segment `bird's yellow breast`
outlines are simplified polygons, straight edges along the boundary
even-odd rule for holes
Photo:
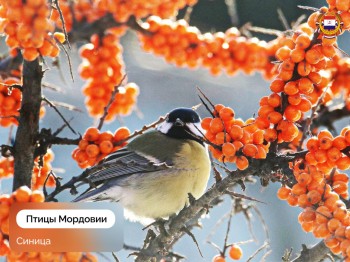
[[[120,200],[126,209],[138,216],[152,218],[159,218],[169,216],[181,210],[188,202],[188,193],[191,193],[195,198],[199,198],[204,192],[206,188],[210,173],[210,162],[207,150],[199,143],[188,139],[181,147],[173,161],[173,167],[161,175],[159,173],[149,174],[144,174],[142,179],[138,179],[137,188],[131,188],[127,189],[128,193],[123,196]]]

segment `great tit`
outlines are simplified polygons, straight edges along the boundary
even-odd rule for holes
[[[200,139],[203,135],[200,124],[200,117],[194,110],[187,108],[178,108],[171,111],[167,116],[166,121],[160,124],[156,129],[138,136],[125,147],[109,155],[96,166],[92,168],[92,172],[87,178],[92,186],[73,201],[119,201],[127,212],[126,217],[132,220],[143,221],[147,219],[154,219],[165,218],[179,211],[189,203],[189,193],[196,199],[203,195],[207,185],[211,168],[211,164],[206,146]]]

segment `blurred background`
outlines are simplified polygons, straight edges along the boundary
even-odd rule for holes
[[[119,127],[125,125],[132,131],[141,129],[143,125],[151,123],[172,109],[178,107],[190,107],[200,103],[196,87],[200,87],[213,103],[221,103],[234,109],[237,117],[244,119],[251,117],[257,112],[260,98],[269,94],[269,83],[263,79],[259,73],[248,76],[240,73],[233,77],[224,76],[214,77],[205,69],[190,70],[186,68],[178,68],[151,54],[146,53],[141,49],[135,33],[129,31],[122,39],[124,50],[123,54],[129,82],[138,83],[140,90],[136,111],[129,116],[104,125],[103,130],[115,131]],[[264,188],[258,181],[254,184],[247,184],[245,195],[259,199],[266,204],[245,201],[249,205],[253,204],[260,211],[268,230],[269,238],[267,238],[263,224],[257,212],[252,210],[251,222],[254,238],[250,232],[246,217],[242,214],[233,217],[228,243],[255,240],[246,244],[242,244],[243,254],[242,262],[246,260],[267,240],[270,247],[257,254],[251,261],[260,261],[266,252],[271,251],[265,261],[279,261],[287,249],[293,249],[293,257],[301,248],[301,244],[311,245],[320,242],[310,234],[303,232],[296,219],[301,209],[288,206],[288,204],[277,199],[276,194],[279,184],[272,184]],[[203,32],[224,31],[232,26],[241,27],[249,22],[256,26],[281,30],[285,30],[277,14],[278,7],[282,12],[290,24],[303,14],[309,15],[311,12],[297,8],[297,4],[318,7],[324,5],[326,1],[260,0],[199,0],[198,4],[194,6],[190,18],[190,24],[198,27]],[[62,54],[60,58],[62,64],[61,73],[47,61],[47,66],[51,69],[46,72],[44,81],[62,88],[62,94],[44,89],[44,94],[48,99],[72,104],[82,109],[83,113],[59,109],[67,119],[73,118],[71,124],[74,129],[82,134],[89,127],[97,123],[87,115],[81,90],[84,82],[79,76],[77,69],[81,61],[77,54],[79,45],[75,45],[70,52],[73,68],[74,82],[70,79],[66,56]],[[196,246],[189,236],[185,236],[175,245],[174,250],[187,257],[187,261],[211,261],[212,257],[218,254],[214,247],[207,243],[208,238],[222,248],[227,226],[227,217],[219,227],[214,226],[231,208],[229,199],[224,198],[225,202],[210,210],[209,215],[202,219],[202,229],[193,230],[204,257],[200,256]],[[82,171],[70,156],[74,146],[54,146],[55,159],[53,163],[57,173],[66,181],[72,176],[80,174]],[[142,225],[125,221],[124,226],[125,244],[141,247],[145,236]],[[64,123],[51,108],[47,108],[47,114],[41,122],[41,127],[56,130]],[[9,179],[0,181],[0,193],[10,193],[13,184]],[[340,47],[349,53],[349,33],[344,33],[339,42]],[[134,261],[127,255],[133,251],[120,251],[116,253],[120,261]],[[0,129],[0,143],[6,143],[9,135],[9,129]],[[73,198],[67,191],[59,195],[59,201],[69,201]],[[114,260],[109,252],[100,256],[101,261]],[[336,123],[338,131],[350,122],[340,121]],[[61,136],[76,138],[67,128]],[[198,111],[203,118],[209,115],[202,106]],[[260,39],[271,40],[272,36],[257,34]],[[178,18],[184,18],[186,10],[179,12]],[[214,183],[214,179],[210,178],[208,188]],[[2,41],[1,51],[5,51],[6,47]],[[234,192],[241,193],[241,189],[237,187]]]

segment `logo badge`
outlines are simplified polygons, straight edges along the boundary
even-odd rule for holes
[[[325,13],[322,13],[318,16],[316,24],[320,33],[320,37],[330,38],[334,38],[342,32],[342,29],[343,23],[341,19],[340,15],[335,12],[329,12]]]

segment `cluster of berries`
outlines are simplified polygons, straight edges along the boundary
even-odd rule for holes
[[[52,150],[48,150],[48,152],[42,157],[37,157],[34,162],[34,165],[32,177],[32,189],[36,190],[40,188],[44,185],[46,179],[52,169],[51,163],[54,158],[54,154]],[[12,177],[14,173],[14,160],[12,156],[8,158],[0,158],[0,179],[3,178]],[[55,186],[55,180],[53,176],[50,176],[46,182],[46,186],[51,187]]]
[[[124,63],[121,56],[122,48],[120,44],[118,35],[108,31],[101,39],[98,35],[93,35],[91,38],[91,42],[81,47],[80,54],[83,58],[83,62],[80,68],[80,73],[81,77],[88,80],[83,91],[86,96],[86,105],[91,116],[98,117],[102,116],[105,108],[111,100],[112,94],[117,85],[121,84],[124,74]],[[106,120],[113,120],[116,115],[126,115],[130,114],[136,103],[139,88],[133,83],[126,84],[128,85],[118,87],[118,91],[113,100],[109,108]]]
[[[69,0],[60,0],[60,6],[65,22],[65,26],[68,32],[72,30],[74,21],[79,23],[84,21],[91,23],[108,14],[112,14],[115,21],[119,23],[126,23],[131,16],[135,17],[137,19],[145,18],[151,15],[156,15],[163,18],[173,17],[177,15],[178,10],[182,9],[186,6],[192,6],[197,3],[197,0],[184,0],[180,1],[176,0],[162,0],[164,1],[156,0],[149,1],[131,0],[127,1],[121,0],[76,0],[73,5]],[[55,22],[58,27],[63,28],[62,22],[58,10],[54,9],[51,18]]]
[[[3,32],[7,35],[6,40],[6,44],[11,48],[21,48],[23,51],[23,58],[29,61],[35,60],[39,55],[55,57],[59,55],[59,48],[56,42],[65,43],[65,38],[63,34],[58,32],[54,33],[55,25],[50,19],[51,6],[46,0],[32,0],[24,1],[18,0],[10,1],[2,0],[0,3],[0,33]]]
[[[150,32],[150,34],[139,34],[139,38],[145,50],[164,57],[167,62],[173,63],[179,66],[186,66],[190,68],[194,68],[201,66],[208,68],[213,75],[217,75],[224,71],[231,76],[239,70],[243,70],[246,74],[255,71],[259,71],[264,72],[265,76],[270,77],[275,74],[275,67],[271,62],[270,58],[274,59],[273,55],[276,48],[284,45],[285,38],[283,37],[269,43],[260,41],[256,38],[248,39],[240,35],[240,33],[237,28],[230,28],[225,33],[219,32],[214,34],[208,33],[203,34],[195,27],[189,26],[187,22],[183,20],[174,21],[167,19],[162,19],[156,16],[150,16],[142,26]]]
[[[18,122],[16,118],[19,114],[18,110],[20,109],[21,103],[22,95],[20,90],[16,88],[8,88],[12,85],[20,84],[20,80],[17,78],[11,77],[4,79],[0,78],[0,117],[1,115],[0,122],[0,126],[7,127],[13,124],[18,125]]]
[[[350,168],[350,159],[349,154],[344,153],[350,145],[350,128],[345,128],[341,131],[340,135],[334,138],[332,134],[327,130],[320,131],[317,137],[311,137],[307,142],[306,146],[309,151],[306,155],[305,158],[308,164],[317,166],[318,169],[324,172],[329,172],[335,167],[341,170],[346,170]]]
[[[127,128],[123,127],[117,129],[114,134],[108,131],[102,133],[96,128],[90,126],[85,132],[82,138],[79,143],[78,147],[72,152],[72,158],[77,161],[78,165],[82,168],[86,168],[92,166],[96,164],[109,154],[123,147],[127,144],[126,139],[130,136],[130,132]]]
[[[219,104],[215,106],[213,113],[212,111],[214,117],[208,117],[203,119],[201,123],[202,128],[206,131],[205,136],[213,145],[209,146],[209,148],[215,158],[222,161],[235,163],[238,169],[243,170],[247,168],[249,164],[248,157],[260,159],[266,158],[269,147],[269,143],[264,142],[264,131],[259,129],[253,118],[244,121],[240,119],[236,119],[234,111],[230,108]]]
[[[290,188],[286,186],[279,189],[277,193],[278,198],[287,201],[289,205],[303,207],[303,211],[299,215],[298,219],[304,231],[313,233],[316,238],[323,238],[327,247],[335,254],[342,254],[347,262],[350,257],[350,214],[347,209],[345,203],[340,199],[348,197],[348,185],[349,177],[344,173],[340,173],[335,169],[328,172],[321,171],[317,166],[308,164],[306,161],[302,160],[291,165],[297,183]]]

